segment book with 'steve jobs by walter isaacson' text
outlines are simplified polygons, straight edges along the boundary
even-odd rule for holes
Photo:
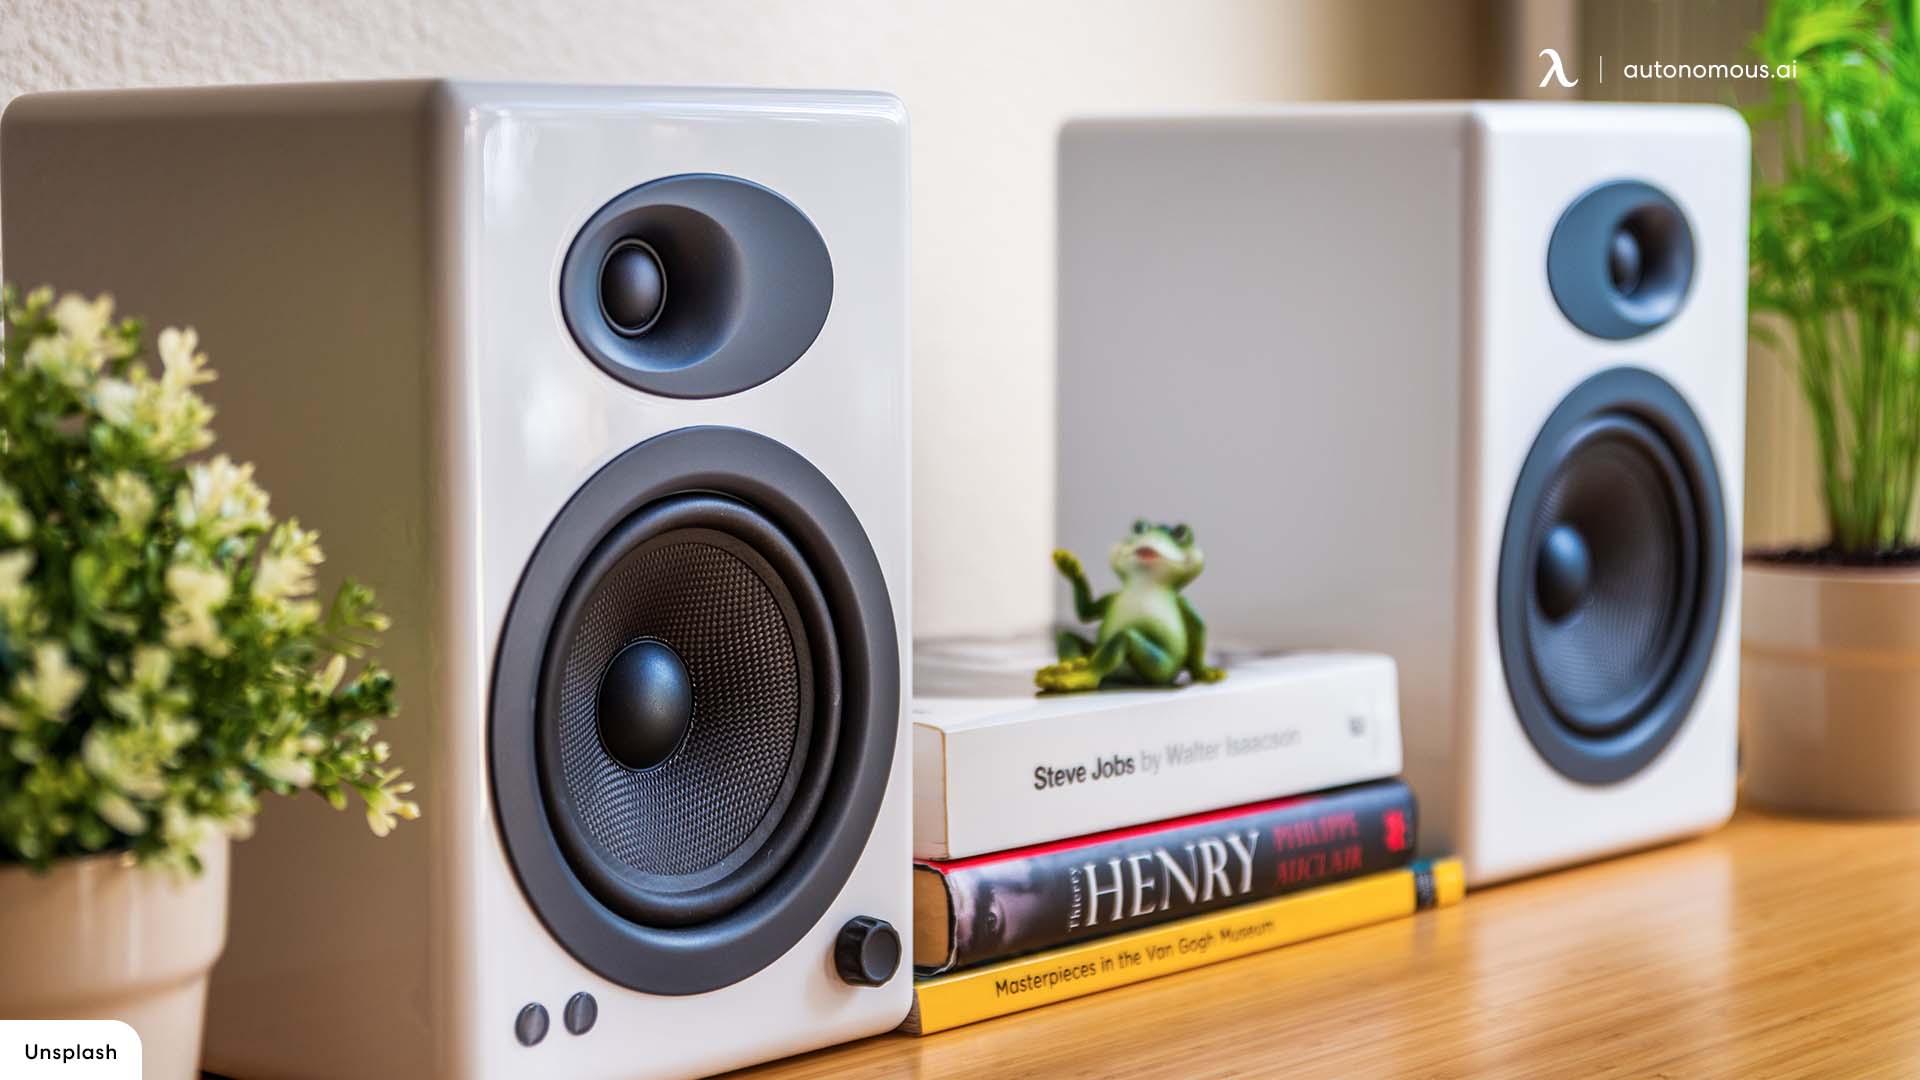
[[[913,962],[922,975],[965,968],[1404,865],[1412,859],[1415,833],[1415,801],[1405,783],[1390,779],[1314,795],[1280,799],[961,860],[915,864]]]
[[[1244,904],[1000,963],[916,980],[914,1005],[900,1029],[913,1035],[930,1033],[1400,917],[1422,909],[1456,903],[1464,895],[1464,875],[1459,860],[1444,857],[1267,900]]]
[[[1223,682],[1170,689],[1124,689],[1041,697],[1028,690],[986,678],[956,677],[916,660],[916,690],[911,711],[914,728],[914,856],[918,859],[956,859],[1264,800],[1396,776],[1402,767],[1395,663],[1381,654],[1326,652],[1227,660]]]

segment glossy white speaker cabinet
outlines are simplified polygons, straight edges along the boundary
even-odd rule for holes
[[[321,530],[333,568],[373,585],[394,622],[382,655],[397,677],[403,712],[388,728],[425,813],[384,840],[311,798],[268,806],[257,835],[234,849],[231,934],[210,1003],[207,1068],[237,1076],[657,1077],[702,1075],[891,1029],[908,1011],[910,773],[901,707],[908,693],[908,137],[902,106],[882,94],[594,88],[402,82],[40,95],[14,101],[0,126],[5,268],[12,279],[115,294],[123,311],[198,329],[221,379],[210,387],[222,450],[256,462],[277,509]]]
[[[1734,112],[1712,107],[1519,103],[1292,106],[1223,114],[1094,118],[1070,122],[1059,139],[1059,541],[1096,551],[1136,516],[1191,524],[1210,561],[1191,594],[1219,640],[1266,647],[1347,647],[1386,651],[1400,662],[1408,775],[1420,799],[1424,847],[1461,853],[1475,882],[1513,877],[1714,828],[1730,814],[1735,795],[1738,592],[1744,411],[1748,131]]]

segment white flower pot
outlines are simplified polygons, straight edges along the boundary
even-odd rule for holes
[[[205,871],[198,878],[128,865],[122,856],[104,855],[60,861],[42,876],[17,866],[0,869],[0,1015],[10,1019],[117,1019],[139,1032],[146,1080],[191,1080],[197,1076],[208,975],[225,942],[229,843],[223,839],[208,843],[199,853]]]
[[[1745,793],[1755,803],[1781,810],[1850,815],[1920,815],[1920,569],[1823,567],[1749,561],[1743,570],[1742,753]]]

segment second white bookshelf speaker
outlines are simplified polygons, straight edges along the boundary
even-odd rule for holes
[[[116,295],[123,309],[199,330],[221,376],[210,388],[222,448],[256,464],[279,509],[321,530],[333,563],[375,586],[394,623],[383,654],[401,689],[394,753],[417,778],[424,817],[380,841],[312,799],[272,807],[234,852],[231,938],[215,975],[206,1040],[207,1068],[238,1076],[656,1077],[701,1075],[894,1028],[908,1010],[910,778],[905,724],[908,557],[907,131],[899,102],[874,94],[498,86],[417,82],[26,96],[0,123],[5,268],[12,278]]]
[[[1459,851],[1477,883],[1516,876],[1712,828],[1731,813],[1735,790],[1739,533],[1745,400],[1748,131],[1734,112],[1714,107],[1459,104],[1296,107],[1232,114],[1089,119],[1067,125],[1059,147],[1059,541],[1068,548],[1091,548],[1133,517],[1188,521],[1207,544],[1210,570],[1191,593],[1221,640],[1265,646],[1366,648],[1400,662],[1407,773],[1420,800],[1424,846]]]

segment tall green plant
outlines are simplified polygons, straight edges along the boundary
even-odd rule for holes
[[[1775,72],[1792,65],[1798,77],[1773,79],[1767,104],[1750,112],[1758,136],[1776,135],[1772,161],[1757,160],[1752,204],[1750,307],[1782,317],[1797,355],[1798,379],[1814,423],[1832,545],[1850,554],[1906,547],[1920,462],[1920,35],[1920,3],[1877,0],[1776,0],[1752,47]],[[1756,336],[1773,337],[1765,325],[1756,325]]]

